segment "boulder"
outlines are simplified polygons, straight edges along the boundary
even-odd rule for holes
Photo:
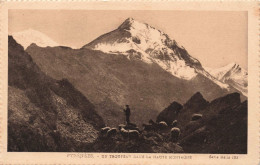
[[[158,123],[162,121],[165,121],[168,125],[172,124],[172,123],[177,117],[179,113],[183,107],[180,103],[176,102],[173,102],[173,103],[161,112],[160,113],[157,117],[156,123],[157,121]]]

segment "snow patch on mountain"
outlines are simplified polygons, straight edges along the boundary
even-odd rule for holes
[[[145,23],[141,23],[137,21],[132,18],[128,18],[115,30],[99,37],[95,40],[82,47],[102,51],[106,53],[115,54],[119,54],[127,56],[130,60],[133,57],[141,60],[147,63],[156,63],[162,68],[176,77],[187,80],[190,80],[194,78],[199,74],[202,74],[210,79],[222,88],[228,89],[229,85],[222,83],[212,76],[205,71],[198,60],[191,56],[189,54],[184,48],[179,46],[175,40],[170,39],[168,35],[161,31]]]
[[[215,69],[210,69],[208,68],[210,73],[215,77],[220,80],[223,79],[223,78],[228,71],[232,70],[232,68],[237,66],[237,64],[233,63],[231,63],[223,67]]]
[[[132,49],[134,48],[132,44],[126,43],[115,42],[111,44],[109,43],[100,43],[96,45],[95,45],[94,49],[97,50],[102,50],[103,52],[110,53],[118,54],[119,53],[123,53],[129,50],[129,48],[133,48]]]
[[[197,72],[203,75],[208,78],[220,87],[224,89],[230,90],[230,86],[227,84],[220,81],[209,73],[209,72],[204,69],[200,70],[196,70]]]
[[[105,36],[99,40],[97,43],[93,42],[85,46],[86,47],[112,54],[121,54],[125,55],[129,58],[129,56],[134,56],[147,63],[155,63],[173,75],[180,78],[188,80],[194,78],[197,74],[194,68],[187,66],[182,58],[176,56],[176,52],[169,47],[170,44],[178,44],[174,41],[171,41],[168,36],[164,33],[152,27],[147,24],[141,23],[129,17],[124,23],[120,25],[116,31],[117,32],[113,31],[115,35],[113,35],[107,40]],[[119,35],[117,34],[121,32],[122,34],[128,32],[127,36]],[[112,38],[113,42],[109,39]],[[106,35],[111,35],[110,33]]]
[[[248,77],[248,75],[247,71],[239,66],[239,65],[235,63],[231,63],[223,67],[215,69],[204,67],[210,74],[220,81],[224,83],[228,84],[232,86],[238,90],[246,96],[247,96]]]
[[[50,46],[50,47],[59,46],[59,44],[58,43],[54,41],[46,35],[41,32],[31,29],[29,29],[24,31],[18,32],[16,32],[11,34],[16,41],[24,47],[25,50],[30,44],[31,46],[32,42],[41,47],[45,47]]]

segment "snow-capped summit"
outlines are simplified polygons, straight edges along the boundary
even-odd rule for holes
[[[117,28],[122,29],[128,28],[128,29],[132,26],[134,25],[132,24],[138,23],[136,24],[141,24],[132,18],[130,17],[128,18]]]
[[[215,77],[220,80],[224,77],[227,72],[233,69],[235,69],[239,67],[239,65],[235,63],[231,63],[223,67],[216,69],[209,69],[208,67],[208,71]]]
[[[176,41],[171,39],[168,35],[161,31],[145,23],[142,23],[132,18],[128,18],[115,30],[105,34],[99,37],[93,41],[82,47],[102,51],[107,53],[116,54],[121,54],[125,55],[130,59],[138,59],[144,62],[149,63],[155,63],[165,70],[170,73],[174,76],[182,79],[189,80],[195,77],[198,73],[202,74],[210,79],[223,88],[228,88],[228,85],[222,83],[210,75],[203,68],[198,60],[193,57],[189,55],[185,48],[179,46]]]
[[[246,70],[240,67],[241,66],[235,63],[231,63],[223,67],[217,69],[205,68],[209,73],[220,81],[224,83],[226,83],[232,86],[241,92],[246,96],[247,96],[248,77],[248,74]]]
[[[147,63],[156,63],[164,69],[173,74],[174,76],[185,79],[190,79],[196,76],[196,71],[190,65],[194,65],[201,66],[198,60],[189,56],[185,49],[179,48],[176,42],[168,37],[168,35],[152,27],[147,24],[138,22],[132,18],[128,18],[117,29],[98,38],[84,47],[93,48],[91,49],[100,50],[107,53],[119,54],[123,54],[128,56],[128,58],[137,58]]]
[[[30,44],[31,46],[32,42],[41,47],[45,47],[50,46],[52,47],[60,45],[58,43],[54,41],[46,35],[41,32],[38,31],[33,29],[29,29],[24,31],[18,32],[16,32],[11,34],[16,41],[24,47],[25,50]]]

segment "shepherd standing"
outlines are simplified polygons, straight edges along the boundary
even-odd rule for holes
[[[126,105],[126,109],[124,109],[124,110],[126,117],[126,123],[129,124],[130,122],[130,114],[131,114],[129,106],[130,105]]]

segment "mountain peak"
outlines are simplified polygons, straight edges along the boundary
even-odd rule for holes
[[[28,29],[23,31],[12,33],[13,38],[26,49],[27,47],[33,43],[38,44],[36,45],[43,47],[52,46],[56,46],[60,45],[58,43],[54,41],[49,37],[45,34],[39,31],[30,28]]]
[[[203,96],[200,92],[196,92],[184,105],[185,108],[195,110],[200,110],[204,108],[208,103],[207,100],[205,100]]]
[[[117,28],[120,29],[130,30],[131,27],[134,27],[135,28],[141,25],[141,26],[145,25],[145,24],[138,21],[131,17],[128,18]]]
[[[224,67],[226,68],[229,69],[227,68],[233,69],[241,67],[238,65],[240,64],[238,64],[234,62],[233,62],[229,64]]]
[[[169,126],[173,121],[173,119],[174,121],[183,107],[181,104],[175,101],[172,103],[166,108],[162,111],[161,111],[157,117],[156,122],[165,121]]]
[[[247,90],[248,82],[247,84],[248,75],[247,71],[244,69],[238,64],[234,62],[231,63],[223,67],[215,69],[207,69],[208,72],[213,76],[220,81],[224,83],[227,83],[235,88],[240,91],[243,95],[247,96]]]
[[[135,21],[135,19],[131,17],[128,18],[124,21],[127,22],[131,22]]]
[[[202,94],[200,92],[196,92],[191,98],[191,99],[196,98],[204,99]]]
[[[217,80],[213,77],[209,75],[203,69],[200,62],[196,58],[192,57],[184,47],[180,47],[175,40],[170,38],[167,34],[145,23],[140,22],[130,17],[125,20],[117,29],[103,35],[99,37],[95,40],[82,47],[102,51],[111,54],[116,54],[125,55],[129,60],[134,59],[140,60],[144,62],[149,64],[154,63],[160,67],[174,76],[181,79],[190,80],[199,74],[203,74],[217,84],[222,88],[228,88],[228,85],[222,83]]]
[[[215,69],[207,69],[212,75],[218,79],[222,79],[228,72],[239,71],[243,70],[244,69],[240,67],[240,65],[234,62],[231,63],[223,67]]]
[[[132,18],[127,18],[116,30],[112,31],[101,36],[96,39],[83,47],[102,51],[108,53],[125,55],[129,59],[139,59],[147,63],[156,63],[162,68],[176,77],[189,80],[196,76],[197,74],[194,67],[200,68],[201,66],[200,62],[196,59],[190,56],[187,51],[183,48],[179,47],[176,41],[172,39],[170,39],[168,35],[161,31],[145,23],[140,22]]]

